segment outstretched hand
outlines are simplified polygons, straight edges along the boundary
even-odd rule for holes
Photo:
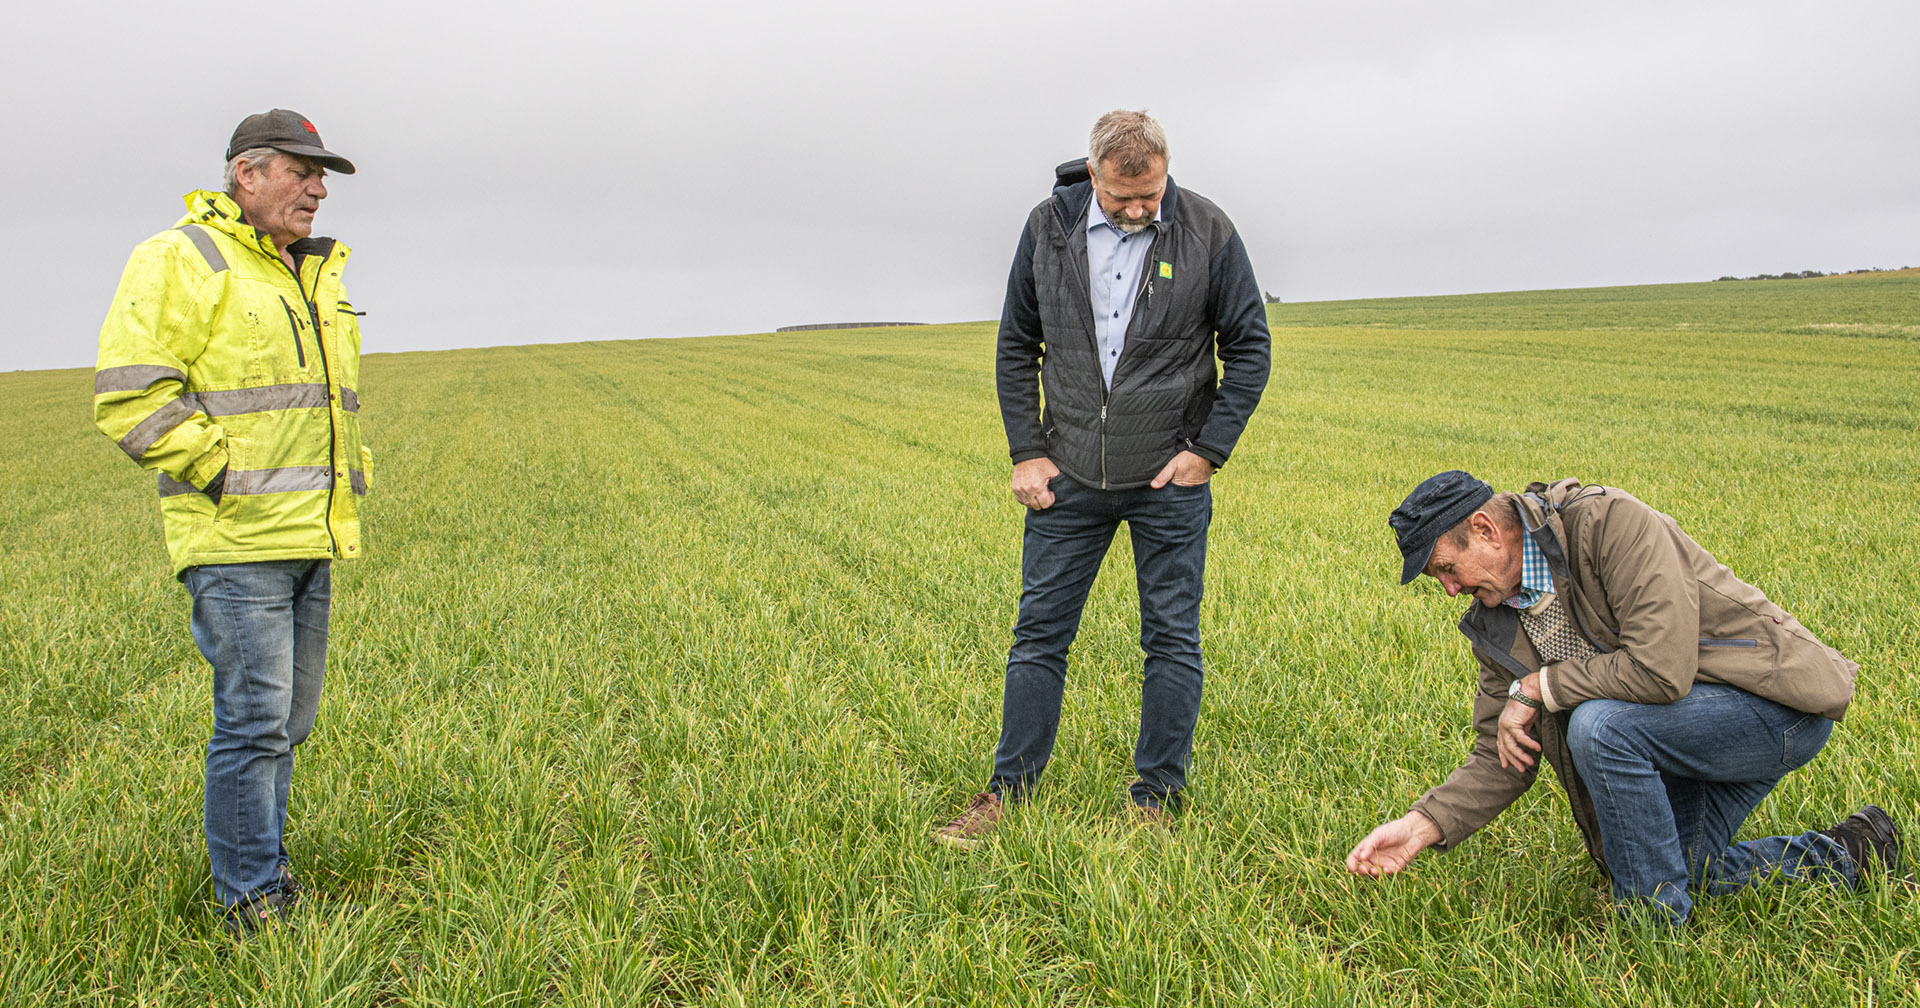
[[[1376,877],[1397,873],[1407,867],[1420,852],[1442,839],[1438,828],[1422,813],[1410,812],[1401,818],[1387,822],[1376,828],[1354,847],[1347,857],[1346,866],[1351,873]]]

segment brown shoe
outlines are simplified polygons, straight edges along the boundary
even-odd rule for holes
[[[990,792],[982,792],[974,796],[961,814],[933,833],[932,837],[935,842],[963,850],[973,850],[989,837],[998,825],[1004,806],[999,796]]]

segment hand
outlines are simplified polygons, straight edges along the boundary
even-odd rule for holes
[[[1164,487],[1169,481],[1181,486],[1196,486],[1206,484],[1216,469],[1210,461],[1191,451],[1183,450],[1167,463],[1151,482],[1151,486],[1156,489]]]
[[[1378,826],[1351,850],[1346,860],[1347,869],[1354,874],[1378,877],[1396,873],[1407,867],[1419,852],[1441,839],[1440,831],[1423,813],[1409,812],[1405,816]]]
[[[1060,473],[1058,469],[1046,456],[1018,462],[1014,465],[1011,483],[1011,488],[1014,498],[1023,505],[1034,510],[1043,510],[1051,507],[1056,498],[1049,486],[1050,481]]]
[[[203,494],[210,499],[213,504],[217,506],[221,503],[224,492],[224,487],[229,471],[229,466],[223,466],[219,472],[214,476],[202,490]]]
[[[1531,768],[1535,762],[1534,756],[1543,746],[1532,737],[1531,727],[1538,714],[1537,709],[1509,699],[1498,720],[1497,746],[1502,767],[1520,770]],[[1539,699],[1538,672],[1521,679],[1521,691],[1533,699]]]

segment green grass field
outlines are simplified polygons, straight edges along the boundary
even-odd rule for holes
[[[295,929],[236,946],[209,916],[199,782],[210,708],[208,673],[187,635],[187,596],[168,574],[151,481],[91,427],[88,370],[0,374],[0,586],[0,1003],[73,1004],[1879,1005],[1920,1002],[1920,897],[1894,888],[1769,890],[1703,902],[1687,932],[1654,938],[1614,922],[1557,789],[1544,783],[1461,848],[1382,882],[1348,877],[1340,862],[1354,841],[1453,769],[1468,749],[1472,660],[1452,625],[1463,607],[1427,581],[1403,589],[1385,514],[1419,478],[1460,466],[1503,487],[1567,475],[1632,489],[1864,666],[1857,702],[1825,753],[1760,806],[1743,836],[1823,826],[1873,800],[1920,833],[1920,506],[1920,277],[1863,277],[1276,306],[1273,382],[1231,465],[1219,475],[1203,626],[1210,670],[1187,810],[1172,840],[1123,825],[1140,676],[1130,559],[1122,536],[1090,603],[1044,796],[970,856],[928,842],[987,774],[1017,588],[1019,527],[991,382],[993,324],[369,355],[361,398],[375,461],[365,560],[336,565],[333,647],[319,729],[301,751],[287,844],[319,897]]]

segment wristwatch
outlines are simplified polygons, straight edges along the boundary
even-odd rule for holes
[[[1509,698],[1535,710],[1544,710],[1544,704],[1539,700],[1534,699],[1523,692],[1522,687],[1522,680],[1516,679],[1511,682],[1509,693]]]

